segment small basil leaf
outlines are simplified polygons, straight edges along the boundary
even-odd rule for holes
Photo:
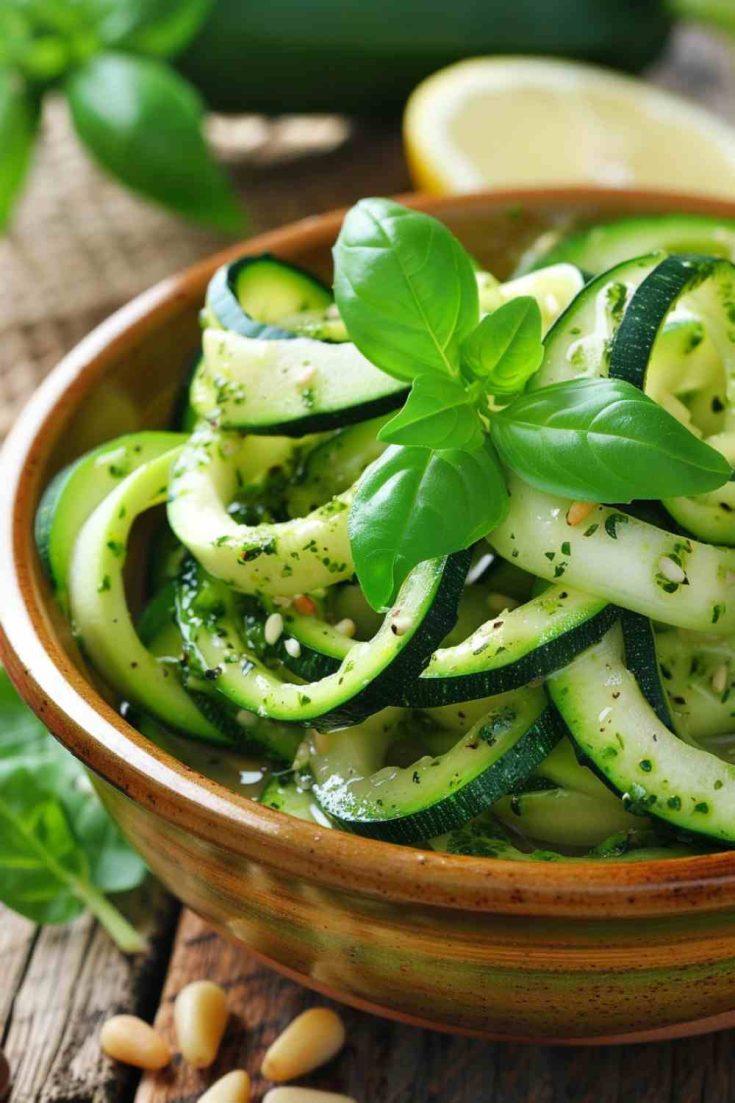
[[[629,383],[618,379],[578,379],[546,387],[520,397],[491,418],[491,434],[503,461],[527,482],[542,490],[577,499],[620,503],[640,498],[657,499],[682,495],[695,495],[719,487],[730,478],[731,468],[722,455],[693,435],[671,415]]]
[[[474,402],[464,386],[450,377],[436,374],[426,374],[415,379],[405,405],[378,433],[378,439],[390,443],[421,446],[438,449],[449,448],[464,448],[470,450],[481,447],[483,439],[483,430]]]
[[[190,219],[228,232],[242,229],[242,217],[224,173],[210,155],[202,134],[203,106],[199,96],[189,84],[166,65],[156,60],[111,52],[97,55],[71,74],[65,85],[74,124],[79,136],[102,166],[131,188]]]
[[[476,450],[432,450],[427,448],[392,446],[366,470],[359,482],[349,517],[349,533],[356,571],[367,600],[376,609],[388,608],[411,569],[424,560],[446,555],[465,548],[484,536],[503,520],[509,506],[504,477],[492,445],[488,441]]]
[[[182,51],[200,30],[212,9],[213,0],[151,0],[127,0],[123,3],[118,0],[92,0],[98,34],[106,46],[122,46],[137,52],[164,57],[172,56]]]
[[[38,123],[38,107],[22,78],[16,72],[0,70],[0,232],[6,227],[23,184],[29,165]]]
[[[461,350],[463,367],[471,375],[482,379],[488,392],[495,395],[510,395],[522,391],[528,380],[540,367],[543,356],[541,311],[535,299],[524,296],[510,301],[485,317],[463,343]]]
[[[351,339],[371,362],[390,375],[409,380],[424,372],[458,373],[460,343],[478,322],[479,312],[477,284],[471,259],[451,232],[440,221],[386,199],[364,199],[348,212],[334,250],[336,302]]]

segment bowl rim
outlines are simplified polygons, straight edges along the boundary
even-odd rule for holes
[[[138,342],[183,306],[201,302],[202,287],[216,266],[240,254],[285,250],[298,238],[303,245],[323,245],[335,237],[345,211],[337,210],[305,219],[234,245],[157,284],[108,317],[63,358],[32,396],[8,436],[0,460],[0,654],[13,682],[47,727],[99,777],[154,814],[208,843],[326,888],[407,904],[518,916],[638,918],[720,910],[735,905],[735,851],[643,862],[520,863],[423,851],[322,828],[258,804],[197,773],[152,744],[116,713],[80,672],[49,630],[32,542],[33,514],[40,468],[56,437],[54,421],[86,395],[120,350]],[[565,208],[604,207],[614,214],[680,210],[735,218],[735,202],[669,192],[581,187],[516,189],[439,197],[410,193],[399,200],[438,215],[463,208],[476,215],[517,204]]]

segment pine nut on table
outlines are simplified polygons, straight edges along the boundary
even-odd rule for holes
[[[267,1079],[280,1082],[301,1077],[331,1060],[343,1047],[345,1040],[345,1030],[341,1018],[329,1008],[312,1008],[297,1016],[274,1041],[265,1054],[262,1065],[262,1074]]]
[[[217,1055],[227,1023],[228,1011],[225,991],[218,985],[206,979],[189,983],[178,993],[174,1005],[174,1022],[177,1040],[182,1056],[193,1068],[207,1068],[213,1063]]]
[[[250,1088],[250,1078],[245,1070],[234,1070],[214,1082],[199,1099],[198,1103],[249,1103],[251,1097]]]
[[[147,1070],[159,1070],[168,1065],[171,1059],[171,1052],[165,1040],[156,1032],[152,1026],[135,1015],[115,1015],[104,1023],[100,1033],[100,1046],[107,1056],[128,1065]]]

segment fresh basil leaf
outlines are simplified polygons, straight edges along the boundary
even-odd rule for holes
[[[38,784],[31,769],[20,765],[13,769],[0,772],[0,901],[37,923],[64,923],[76,917],[85,907],[74,889],[74,884],[87,878],[87,866],[84,854],[77,845],[61,802]]]
[[[52,738],[18,695],[4,670],[0,669],[0,885],[0,901],[38,923],[66,922],[89,907],[124,950],[141,949],[141,940],[121,914],[101,894],[124,891],[140,885],[147,872],[142,859],[129,847],[99,800],[82,765]]]
[[[6,227],[21,190],[29,166],[38,123],[38,107],[24,80],[18,74],[8,70],[0,70],[0,232]]]
[[[390,605],[410,570],[424,560],[447,555],[470,546],[502,521],[508,509],[508,498],[503,473],[491,443],[487,440],[480,448],[470,451],[456,449],[442,450],[414,447],[391,446],[365,471],[358,484],[349,519],[349,534],[356,571],[366,597],[373,608],[384,609]]]
[[[202,134],[203,105],[196,91],[170,68],[155,59],[110,52],[96,55],[69,76],[65,87],[76,132],[100,164],[129,187],[192,220],[226,231],[241,231],[243,219],[225,175],[209,153]]]
[[[93,6],[97,30],[105,46],[122,47],[138,52],[163,57],[169,57],[177,54],[185,48],[201,28],[212,10],[213,0],[151,0],[94,0]]]
[[[540,367],[543,356],[541,311],[535,298],[523,296],[510,301],[485,317],[463,343],[461,351],[463,368],[472,376],[482,379],[489,393],[500,396],[514,394],[522,391],[529,379]]]
[[[471,450],[481,447],[483,440],[483,429],[472,397],[461,383],[447,376],[428,374],[416,377],[404,407],[378,432],[378,439],[389,443],[420,446],[437,449],[456,448]]]
[[[478,322],[479,312],[477,284],[472,262],[460,243],[442,223],[428,215],[408,209],[386,198],[363,199],[347,213],[334,250],[335,275],[334,286],[336,302],[351,339],[372,363],[395,378],[410,380],[425,372],[459,373],[459,344]]]
[[[88,782],[90,794],[80,804],[78,811],[72,822],[75,834],[88,859],[90,880],[95,887],[106,894],[126,892],[140,885],[147,874],[146,866],[140,857],[129,845],[99,800]]]
[[[491,435],[504,462],[528,483],[540,489],[570,498],[606,502],[627,502],[640,498],[657,499],[682,495],[694,495],[718,488],[729,479],[732,469],[721,454],[697,438],[673,416],[623,379],[578,379],[549,386],[519,397],[491,419]]]

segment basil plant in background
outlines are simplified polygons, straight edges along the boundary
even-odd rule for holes
[[[504,466],[538,489],[573,499],[610,503],[704,493],[725,484],[732,472],[727,460],[630,383],[616,378],[581,378],[523,392],[544,359],[541,314],[535,299],[521,296],[481,318],[474,262],[449,230],[436,219],[383,198],[361,200],[347,215],[334,250],[336,301],[351,340],[377,368],[412,385],[404,406],[381,430],[378,437],[390,445],[360,478],[349,516],[350,541],[357,575],[368,600],[378,610],[389,606],[410,570],[421,561],[463,550],[492,531],[506,516],[508,503]]]
[[[26,176],[38,130],[43,96],[56,89],[66,97],[76,132],[94,159],[129,188],[189,219],[226,232],[242,232],[244,219],[227,177],[209,152],[203,133],[204,105],[197,90],[167,62],[190,42],[209,15],[213,0],[0,0],[0,230],[6,228]]]
[[[4,670],[0,667],[0,902],[38,924],[66,923],[89,909],[125,953],[144,950],[144,940],[106,895],[124,892],[139,886],[148,872],[141,858],[130,848],[101,804],[82,765],[48,734],[41,723],[20,698]]]

